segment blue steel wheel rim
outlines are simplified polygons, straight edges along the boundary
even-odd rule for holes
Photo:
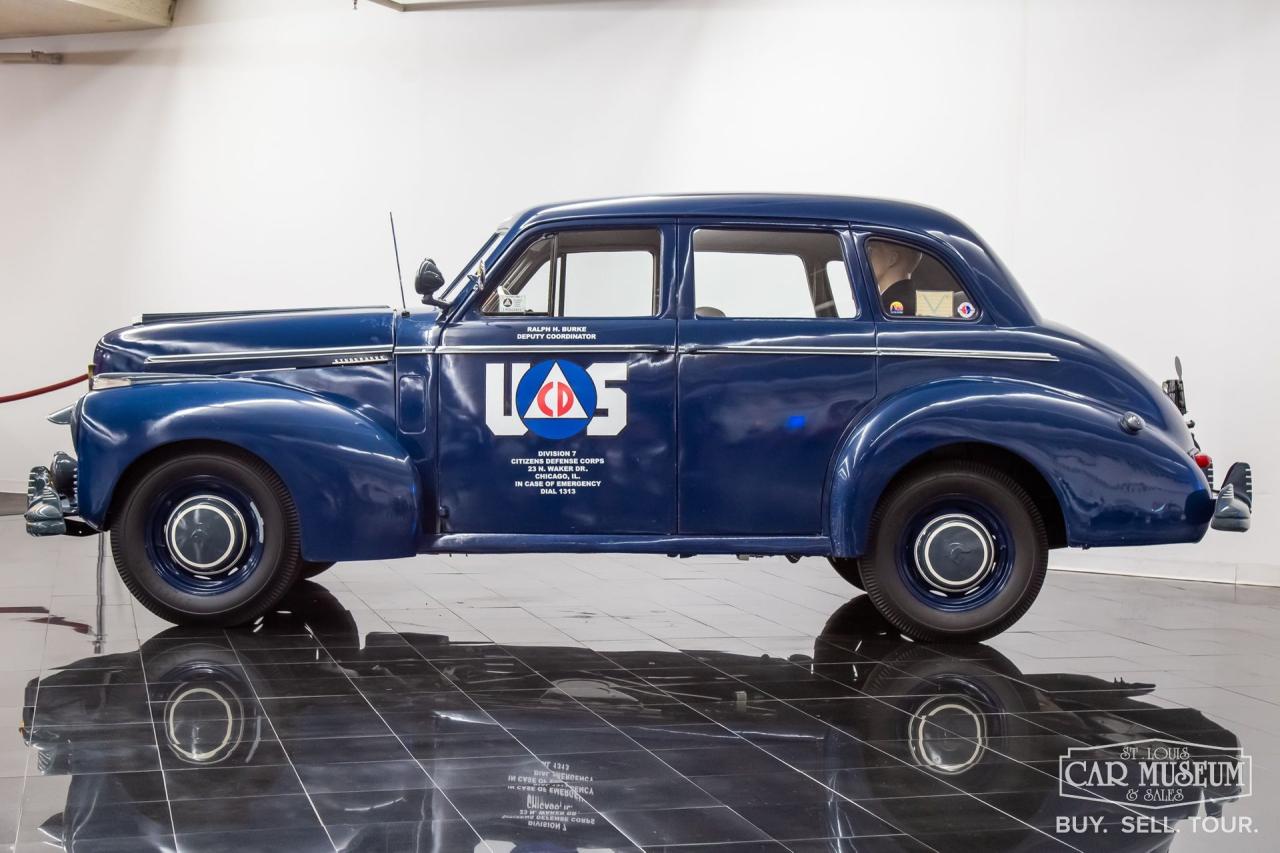
[[[947,612],[965,612],[977,609],[989,603],[1003,591],[1012,576],[1015,554],[1012,533],[1002,517],[983,502],[972,498],[954,496],[939,499],[916,511],[903,529],[896,551],[896,567],[900,578],[912,595],[932,609]],[[989,562],[981,567],[964,562],[973,554],[982,554],[984,546],[990,549]],[[950,562],[940,556],[949,552],[959,554],[959,560]],[[922,559],[922,545],[933,560]]]
[[[153,569],[166,584],[186,594],[208,596],[224,594],[246,582],[260,567],[264,551],[264,525],[261,515],[251,497],[237,485],[216,476],[200,476],[186,479],[167,488],[153,501],[147,520],[146,550]]]

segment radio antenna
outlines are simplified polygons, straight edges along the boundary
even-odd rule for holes
[[[399,255],[393,213],[389,210],[389,217],[391,233],[399,286],[402,304],[402,316],[409,316],[403,285],[400,260]]]

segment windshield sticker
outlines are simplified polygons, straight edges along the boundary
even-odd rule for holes
[[[523,313],[526,309],[526,296],[522,293],[509,293],[504,288],[498,287],[498,310],[502,313]]]

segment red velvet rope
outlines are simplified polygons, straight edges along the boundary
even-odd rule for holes
[[[9,395],[0,396],[0,404],[25,399],[47,393],[77,384],[87,379],[87,373],[85,373],[70,379],[38,388]]]

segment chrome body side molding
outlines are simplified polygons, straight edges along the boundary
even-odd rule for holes
[[[741,344],[725,345],[703,345],[695,344],[682,346],[679,351],[684,354],[738,354],[761,355],[811,355],[854,356],[874,356],[878,354],[876,347],[807,346],[790,346]]]
[[[814,346],[740,345],[690,345],[679,348],[681,353],[692,354],[802,355],[841,356],[927,357],[940,358],[968,358],[1000,360],[1057,362],[1059,358],[1051,353],[1041,352],[965,349]]]
[[[337,358],[357,356],[370,357],[389,357],[393,351],[391,347],[383,345],[341,347],[251,350],[169,354],[148,356],[146,360],[147,364],[166,364],[233,361],[277,360],[333,356]]]
[[[910,348],[879,348],[878,353],[883,356],[894,357],[973,358],[978,359],[1055,362],[1060,361],[1055,354],[1044,352],[964,349]]]
[[[433,354],[452,355],[476,354],[549,353],[637,353],[657,354],[673,352],[674,347],[643,344],[539,344],[407,346],[398,347],[370,346],[188,353],[148,356],[147,364],[173,364],[246,360],[283,360],[332,356],[336,365],[378,363],[393,356]],[[678,348],[681,354],[713,354],[913,357],[1057,362],[1059,357],[1047,352],[968,349],[760,345],[742,344],[738,345],[688,345]]]
[[[543,353],[567,352],[600,353],[661,353],[674,351],[673,347],[668,346],[641,344],[566,344],[540,344],[484,345],[442,345],[435,348],[437,353],[450,355],[459,354]]]

